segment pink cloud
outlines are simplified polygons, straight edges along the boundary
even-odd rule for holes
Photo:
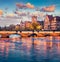
[[[16,6],[19,8],[28,8],[33,9],[34,7],[35,6],[30,3],[25,4],[17,3],[16,2]]]
[[[15,18],[17,16],[13,13],[9,14],[7,14],[6,17],[9,18]]]
[[[14,13],[20,16],[26,16],[26,13],[25,12],[15,11]]]
[[[0,10],[0,15],[3,15],[3,10]]]
[[[28,8],[33,9],[34,7],[35,6],[29,3],[27,3],[26,6]]]
[[[55,5],[51,5],[53,6],[50,6],[42,8],[42,11],[47,12],[54,12],[55,8]]]
[[[26,6],[25,5],[20,3],[16,3],[16,6],[19,8],[26,8]]]

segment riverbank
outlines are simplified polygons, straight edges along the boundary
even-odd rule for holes
[[[0,31],[0,36],[1,34],[3,38],[5,38],[11,34],[17,33],[22,35],[22,37],[29,37],[27,36],[33,33],[32,31],[21,31],[23,32],[17,31],[19,32],[13,31]],[[48,36],[60,36],[60,31],[41,31],[37,32],[35,31],[34,33],[38,34],[37,35],[37,37],[41,37]]]

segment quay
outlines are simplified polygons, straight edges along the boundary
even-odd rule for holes
[[[16,33],[22,35],[22,37],[29,37],[27,36],[33,33],[32,31],[21,31],[23,32],[17,31],[19,32],[13,31],[0,31],[0,35],[3,37],[1,38],[5,38],[12,34]],[[36,32],[37,36],[37,37],[41,37],[48,36],[60,36],[60,31],[38,31],[40,32],[34,31],[35,34]]]

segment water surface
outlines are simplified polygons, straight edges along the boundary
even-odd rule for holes
[[[47,37],[33,38],[23,38],[15,41],[14,39],[14,41],[7,39],[0,39],[0,62],[60,62],[60,37],[55,37],[49,36],[51,37]]]

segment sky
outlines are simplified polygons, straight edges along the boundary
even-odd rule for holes
[[[12,24],[13,21],[13,24],[19,24],[21,20],[24,21],[31,21],[31,16],[33,15],[37,16],[39,21],[44,19],[44,17],[47,13],[48,14],[56,16],[60,16],[60,0],[0,0],[0,26],[3,26]],[[6,24],[6,22],[7,22],[7,23]]]

